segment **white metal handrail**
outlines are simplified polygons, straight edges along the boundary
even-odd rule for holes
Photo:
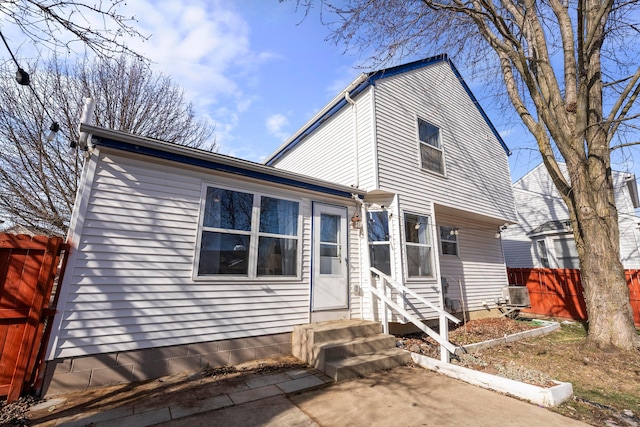
[[[418,318],[399,305],[386,295],[384,290],[377,289],[372,285],[369,290],[388,306],[407,319],[425,333],[432,338],[451,353],[455,354],[456,350],[456,346],[451,343],[444,337],[437,333],[426,325]],[[439,313],[440,316],[443,316],[457,324],[460,323],[460,319],[441,309],[423,298],[412,290],[397,282],[387,275],[374,267],[370,267],[371,272],[376,275],[389,284],[398,291],[408,294],[412,296],[422,303],[428,306]]]

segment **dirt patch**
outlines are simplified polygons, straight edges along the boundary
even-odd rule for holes
[[[498,345],[473,354],[466,355],[452,362],[471,368],[538,385],[545,385],[549,379],[573,383],[574,398],[554,409],[566,416],[584,421],[592,425],[605,427],[618,426],[640,427],[640,352],[619,352],[607,353],[591,349],[584,345],[586,334],[584,326],[576,322],[561,322],[561,329],[546,335]],[[464,345],[498,338],[539,326],[529,321],[522,322],[502,318],[475,320],[450,332],[450,341],[457,345]],[[397,337],[399,346],[439,359],[439,348],[433,340],[419,333],[408,336]]]

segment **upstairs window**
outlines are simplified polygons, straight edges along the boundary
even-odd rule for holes
[[[299,270],[299,249],[300,245],[299,220],[299,203],[295,201],[280,199],[262,195],[212,187],[208,187],[206,191],[201,229],[197,273],[198,277],[211,276],[237,276],[251,279],[262,276],[290,276],[297,277]]]
[[[432,255],[432,248],[430,238],[430,224],[428,216],[415,215],[407,213],[404,217],[404,227],[406,251],[407,269],[407,273],[408,277],[432,277],[432,265],[431,261]]]
[[[421,168],[444,175],[444,163],[443,152],[440,139],[440,129],[423,120],[418,117],[418,130],[421,164]]]
[[[458,230],[456,227],[446,226],[439,226],[440,234],[441,251],[443,255],[458,255]]]

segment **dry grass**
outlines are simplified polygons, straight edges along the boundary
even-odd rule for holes
[[[457,362],[471,368],[489,372],[526,382],[542,385],[550,378],[572,383],[575,398],[554,409],[566,416],[581,420],[595,426],[640,426],[640,352],[604,352],[595,350],[584,345],[586,335],[585,328],[578,322],[564,322],[559,330],[548,335],[496,346],[475,354],[466,356]],[[478,342],[512,333],[524,327],[515,321],[503,319],[499,322],[493,321],[472,321],[467,326],[467,332],[452,331],[450,338],[455,344],[467,344],[471,335]],[[435,348],[437,357],[437,346],[430,344],[418,350]]]

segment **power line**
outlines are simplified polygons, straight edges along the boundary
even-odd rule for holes
[[[2,40],[13,61],[17,68],[16,77],[17,83],[24,86],[28,86],[36,99],[42,107],[45,113],[52,123],[49,129],[52,132],[57,133],[59,129],[59,125],[52,117],[48,111],[44,103],[40,98],[33,87],[30,84],[30,78],[28,73],[21,67],[8,44],[6,39],[0,30],[0,37]]]

